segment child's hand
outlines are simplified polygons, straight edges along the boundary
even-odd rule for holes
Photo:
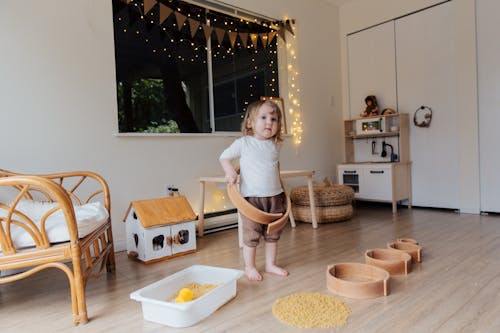
[[[238,175],[235,171],[234,173],[226,173],[225,178],[226,182],[229,184],[233,184],[237,183],[238,179]]]

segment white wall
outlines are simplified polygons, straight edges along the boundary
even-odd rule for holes
[[[459,147],[459,154],[460,176],[458,180],[460,189],[460,211],[468,213],[478,213],[480,209],[479,178],[478,132],[477,83],[475,22],[475,2],[470,0],[454,0],[456,10],[453,14],[455,24],[456,42],[458,51],[456,68],[460,68],[459,77],[454,87],[460,97],[457,101],[458,126],[456,136],[449,140],[456,140]],[[340,23],[340,42],[343,103],[344,118],[349,118],[348,81],[346,35],[353,32],[381,23],[444,1],[441,0],[410,0],[406,1],[394,0],[354,0],[340,7],[339,13]],[[398,110],[412,114],[413,110]]]
[[[198,205],[198,176],[221,174],[217,156],[235,138],[210,136],[148,137],[117,137],[117,115],[112,16],[111,1],[95,0],[57,0],[31,1],[1,0],[0,5],[0,142],[2,146],[0,157],[0,167],[19,172],[40,173],[82,169],[93,170],[103,175],[110,185],[114,236],[118,249],[124,249],[125,228],[122,222],[129,201],[164,196],[166,184],[174,184],[187,196],[196,212]],[[282,169],[314,168],[317,172],[316,180],[326,176],[334,178],[336,164],[341,162],[342,127],[339,48],[338,13],[336,7],[325,2],[315,2],[314,6],[302,0],[233,0],[225,2],[276,18],[290,17],[297,19],[298,37],[298,50],[304,131],[302,144],[295,148],[289,138],[282,153]],[[222,209],[228,202],[220,199],[221,192],[209,185],[206,202],[209,209]]]

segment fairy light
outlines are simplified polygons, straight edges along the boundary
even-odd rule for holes
[[[287,68],[288,84],[289,88],[288,97],[290,104],[288,111],[290,116],[291,122],[290,128],[293,139],[294,145],[300,145],[302,141],[303,125],[301,117],[300,94],[300,90],[298,76],[299,76],[297,56],[297,45],[296,34],[294,35],[288,34],[286,46],[287,54]]]

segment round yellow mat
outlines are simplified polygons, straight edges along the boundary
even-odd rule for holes
[[[273,306],[272,311],[275,317],[282,322],[291,326],[303,328],[324,328],[339,327],[345,325],[350,314],[351,310],[345,303],[333,296],[325,295],[318,293],[309,293],[304,292],[292,294],[276,300]]]

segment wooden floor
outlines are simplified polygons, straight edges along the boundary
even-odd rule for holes
[[[423,247],[423,263],[415,265],[410,275],[390,278],[390,296],[367,300],[355,300],[341,297],[353,311],[346,325],[331,332],[500,332],[500,217],[459,214],[448,211],[426,209],[400,210],[394,219],[389,206],[356,206],[356,216],[348,222],[324,225],[315,230],[308,224],[299,223],[296,229],[287,228],[279,244],[279,263],[292,273],[286,278],[265,275],[262,283],[250,283],[243,277],[238,282],[238,294],[234,299],[203,321],[190,328],[175,329],[142,320],[141,305],[128,297],[131,292],[194,264],[201,264],[234,268],[242,268],[242,259],[237,243],[237,233],[234,229],[205,236],[198,240],[198,252],[151,265],[146,265],[129,260],[123,252],[117,254],[117,273],[113,276],[105,276],[89,282],[87,289],[87,303],[90,321],[87,325],[72,326],[68,285],[62,272],[54,270],[47,270],[22,281],[0,286],[0,331],[5,332],[249,332],[324,332],[328,330],[308,330],[289,327],[276,320],[271,311],[273,303],[277,298],[301,291],[328,293],[325,281],[326,265],[338,262],[362,262],[365,249],[381,247],[398,237],[416,238]],[[263,249],[258,247],[258,266],[263,267]]]

